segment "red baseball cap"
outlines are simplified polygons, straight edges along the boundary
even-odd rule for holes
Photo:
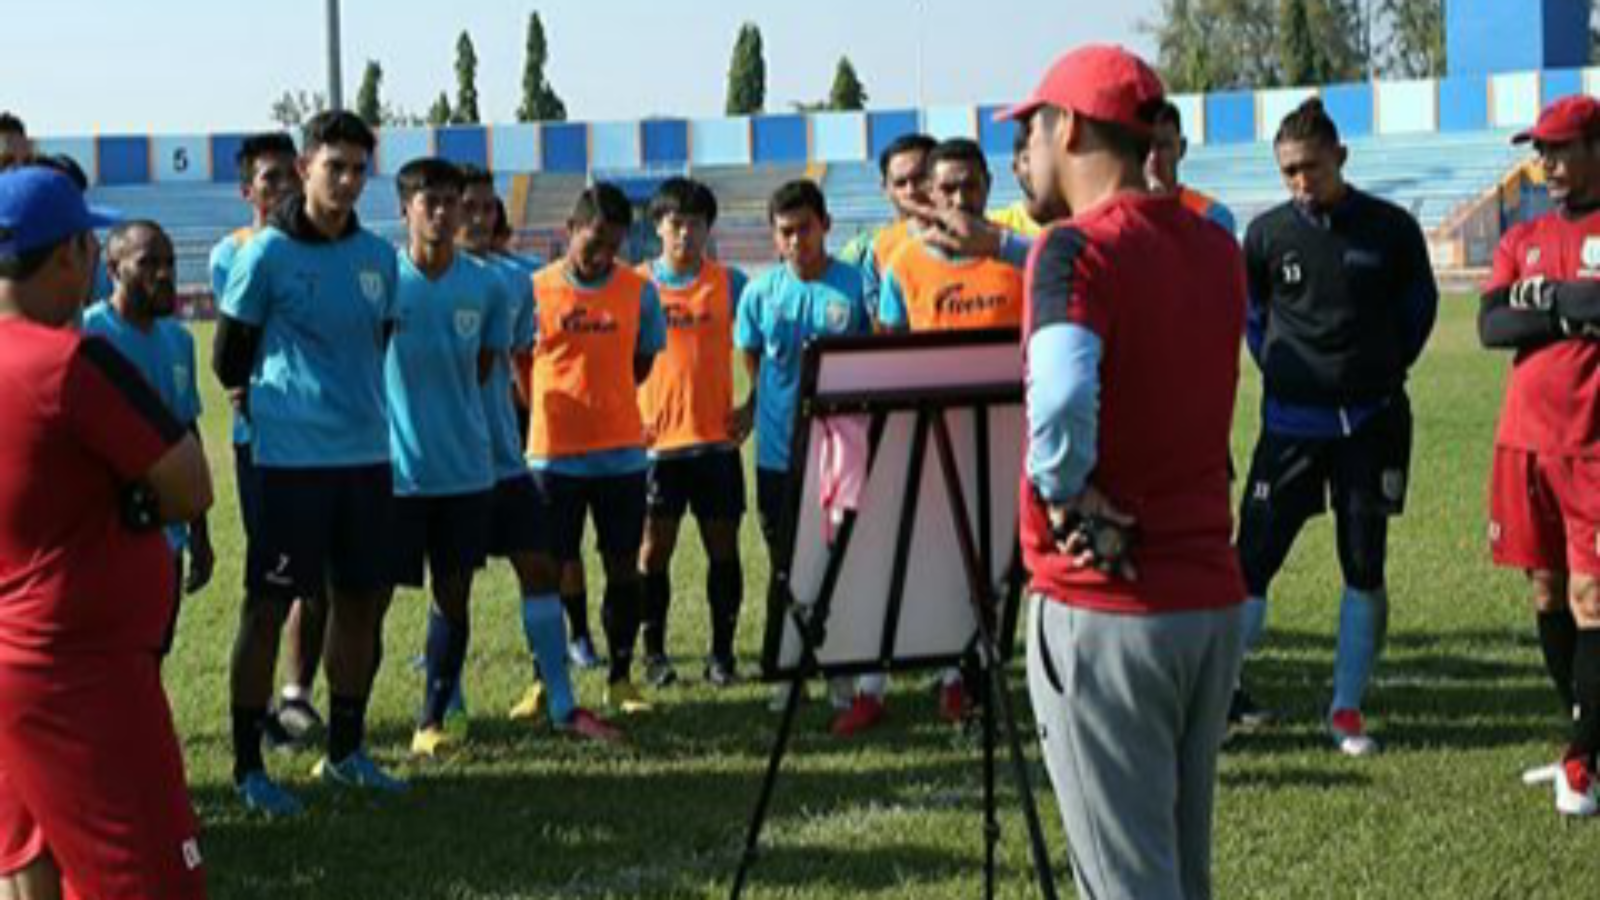
[[[1121,125],[1142,133],[1148,133],[1152,127],[1151,116],[1156,105],[1166,98],[1160,77],[1138,56],[1116,45],[1086,45],[1063,55],[1051,67],[1028,99],[998,114],[995,121],[1024,119],[1044,106],[1056,106],[1098,120]]]
[[[1514,145],[1534,141],[1547,144],[1559,144],[1571,142],[1600,131],[1600,102],[1588,95],[1574,95],[1557,100],[1542,111],[1533,127],[1515,135],[1512,140]]]

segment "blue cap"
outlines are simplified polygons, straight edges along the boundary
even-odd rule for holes
[[[0,173],[0,258],[12,258],[62,241],[88,231],[116,224],[120,220],[108,211],[91,208],[86,205],[83,195],[68,177],[48,168],[27,166]]]

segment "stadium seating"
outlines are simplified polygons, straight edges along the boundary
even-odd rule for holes
[[[98,186],[91,189],[90,202],[113,209],[128,218],[152,219],[162,225],[174,242],[178,258],[178,283],[183,291],[192,292],[209,284],[207,267],[210,250],[221,237],[250,223],[251,215],[236,185],[211,183],[151,184],[119,186]],[[370,179],[356,211],[364,224],[379,235],[398,243],[404,232],[394,179],[380,177]],[[510,177],[497,179],[497,189],[504,194],[510,189]]]
[[[1528,155],[1525,149],[1511,146],[1507,130],[1358,138],[1349,141],[1351,156],[1346,175],[1355,185],[1404,205],[1429,232],[1444,224],[1451,213],[1481,195]],[[206,254],[219,237],[248,223],[248,212],[233,185],[198,183],[95,187],[91,199],[128,215],[157,220],[171,233],[179,251],[179,283],[190,290],[206,285]],[[782,182],[809,174],[803,165],[781,166],[703,166],[692,172],[716,191],[722,211],[714,250],[720,258],[748,266],[762,266],[773,260],[765,213],[768,193]],[[1242,230],[1252,217],[1285,198],[1269,144],[1249,144],[1192,146],[1182,171],[1185,182],[1220,199],[1234,210]],[[496,179],[501,196],[524,201],[510,212],[518,231],[517,246],[549,256],[561,249],[563,228],[573,200],[589,179],[582,173],[544,173]],[[875,165],[868,162],[831,163],[820,176],[835,221],[829,245],[837,249],[858,232],[883,222],[890,215]],[[396,242],[404,232],[392,178],[373,178],[358,209],[366,225]],[[991,203],[998,208],[1019,198],[1007,156],[990,159],[996,180]],[[634,254],[647,253],[653,242],[642,225],[628,249]]]

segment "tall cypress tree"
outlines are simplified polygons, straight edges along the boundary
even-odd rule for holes
[[[1305,0],[1282,0],[1280,7],[1279,55],[1283,84],[1290,86],[1299,86],[1315,83],[1319,74],[1318,53],[1313,39]]]
[[[368,126],[377,127],[383,124],[383,110],[381,98],[381,85],[383,74],[380,64],[375,60],[368,60],[363,75],[356,101],[356,113]]]
[[[427,113],[426,120],[429,125],[440,126],[451,124],[453,117],[453,113],[450,102],[446,93],[441,91],[437,98]]]
[[[529,19],[526,42],[526,57],[522,84],[523,88],[523,99],[516,113],[517,119],[522,122],[543,121],[561,121],[566,119],[567,111],[564,103],[556,93],[546,77],[544,69],[548,61],[548,50],[546,37],[538,12],[533,12]]]
[[[480,122],[476,77],[478,60],[469,34],[464,30],[458,38],[457,47],[456,71],[457,81],[457,98],[451,121],[457,124],[475,124]]]
[[[766,88],[766,72],[761,34],[758,27],[751,22],[741,26],[733,52],[729,75],[726,111],[729,116],[749,115],[761,112],[764,107]]]
[[[868,98],[864,87],[861,82],[853,65],[847,56],[842,56],[837,64],[835,76],[829,95],[828,108],[837,111],[858,111],[864,109]]]

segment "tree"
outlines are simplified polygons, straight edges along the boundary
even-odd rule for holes
[[[543,121],[564,121],[567,117],[567,111],[564,103],[556,93],[545,75],[544,68],[548,61],[548,51],[545,33],[538,12],[530,14],[526,43],[526,58],[523,79],[523,100],[516,113],[517,119],[522,122]]]
[[[457,56],[455,67],[457,79],[457,97],[451,122],[455,124],[477,124],[480,120],[476,77],[478,61],[470,35],[464,30],[459,36],[456,48]]]
[[[725,112],[732,117],[760,113],[764,107],[766,87],[766,71],[761,34],[758,27],[751,23],[745,23],[740,29],[733,52],[730,68]]]
[[[842,56],[838,62],[834,79],[826,108],[837,111],[858,111],[864,109],[868,98],[864,87],[861,83],[853,66],[847,56]]]
[[[1163,0],[1158,17],[1142,22],[1140,28],[1155,39],[1158,50],[1158,64],[1168,88],[1175,92],[1203,92],[1240,87],[1270,87],[1281,82],[1277,48],[1276,0]]]
[[[1299,86],[1317,83],[1319,66],[1318,51],[1314,44],[1305,0],[1282,0],[1279,12],[1279,57],[1283,83],[1290,86]]]
[[[441,91],[438,97],[428,111],[426,118],[427,124],[435,126],[444,126],[452,123],[454,117],[450,102],[446,93]]]
[[[1443,6],[1441,0],[1381,0],[1378,14],[1384,26],[1385,41],[1376,49],[1378,68],[1385,75],[1407,78],[1439,77],[1445,75],[1446,51]]]
[[[1365,72],[1365,19],[1361,13],[1367,0],[1163,0],[1156,17],[1141,23],[1142,30],[1154,37],[1158,50],[1158,64],[1169,89],[1175,92],[1203,92],[1236,88],[1264,88],[1289,83],[1323,83],[1357,79]]]
[[[375,127],[385,123],[384,107],[380,97],[383,74],[380,64],[374,60],[368,60],[357,95],[356,104],[357,115],[370,126]]]
[[[327,98],[322,92],[309,92],[302,89],[297,91],[285,91],[272,105],[269,116],[275,122],[285,128],[296,128],[316,114],[327,109]]]
[[[1307,17],[1316,53],[1315,83],[1324,84],[1359,80],[1367,74],[1366,37],[1366,20],[1363,12],[1364,0],[1305,0]]]

